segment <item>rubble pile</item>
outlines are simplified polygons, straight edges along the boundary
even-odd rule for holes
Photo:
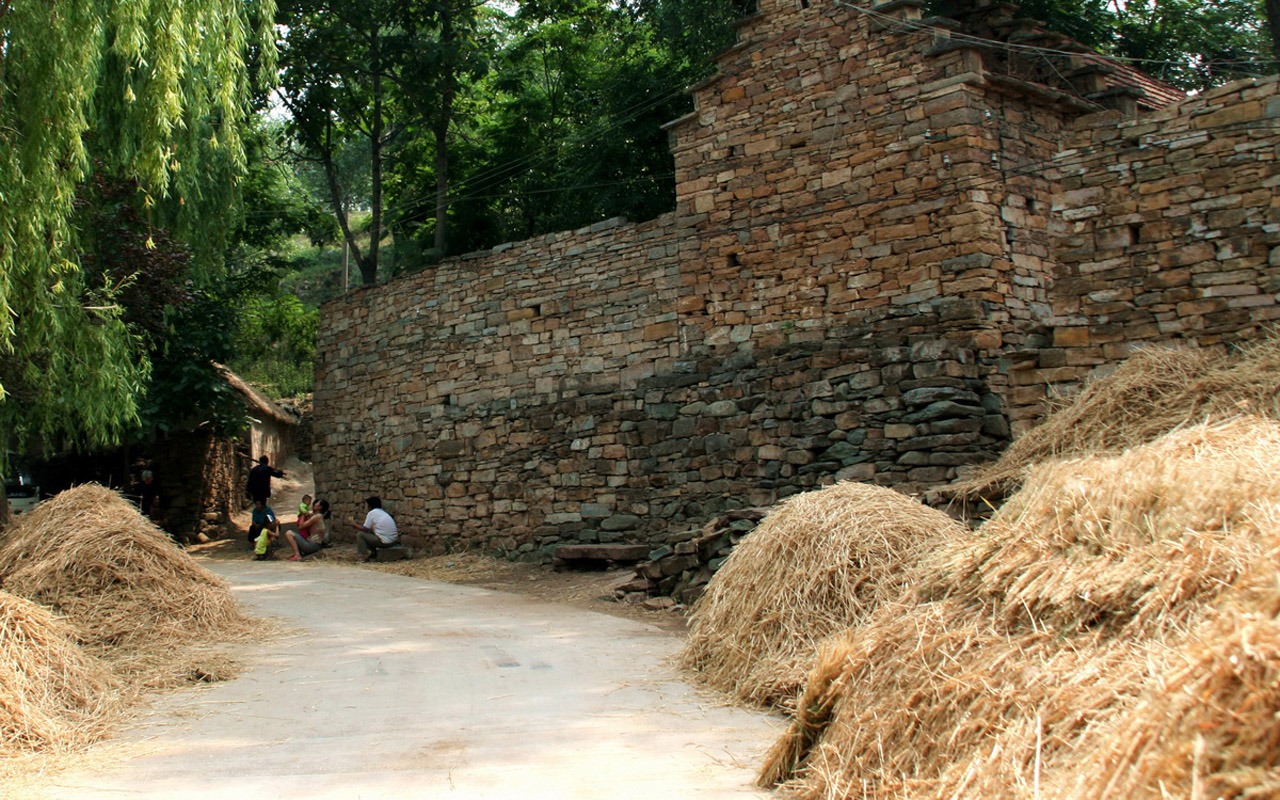
[[[749,508],[729,511],[713,519],[700,529],[670,534],[667,543],[650,550],[647,560],[636,565],[633,576],[614,586],[615,597],[622,602],[645,605],[656,609],[692,604],[702,593],[714,574],[723,564],[737,543],[756,527],[767,511],[763,508]]]

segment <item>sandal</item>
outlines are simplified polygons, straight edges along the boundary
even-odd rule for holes
[[[299,562],[303,560],[300,556],[295,555],[290,557],[289,561]]]

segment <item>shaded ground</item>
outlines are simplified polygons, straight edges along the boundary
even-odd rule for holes
[[[557,603],[648,623],[673,632],[686,631],[686,619],[682,610],[654,611],[614,601],[612,587],[632,575],[629,569],[602,571],[555,570],[549,566],[503,560],[476,553],[463,553],[384,564],[358,564],[353,543],[340,543],[307,559],[311,561],[348,563],[364,568],[421,579],[441,581],[522,595],[545,602]],[[287,528],[295,522],[297,505],[303,494],[315,494],[310,464],[292,459],[281,467],[287,477],[273,481],[272,505]],[[241,535],[187,548],[195,559],[236,560],[250,558],[245,538]],[[349,536],[348,517],[339,517],[336,512],[333,521],[340,536]],[[244,510],[233,519],[238,531],[247,531],[250,511]],[[288,558],[288,549],[276,552],[278,557]]]

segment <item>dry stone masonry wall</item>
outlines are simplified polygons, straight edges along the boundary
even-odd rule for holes
[[[1136,120],[1106,115],[1081,118],[1066,137],[1052,167],[1060,188],[1053,201],[1055,260],[1059,266],[1051,311],[1028,351],[1015,357],[1013,411],[1016,426],[1024,426],[1037,418],[1046,395],[1074,391],[1091,373],[1122,361],[1134,348],[1184,340],[1208,347],[1236,344],[1263,334],[1280,318],[1280,168],[1277,161],[1280,126],[1280,85],[1272,78],[1237,82]]]
[[[1275,117],[1275,82],[1241,84],[1138,119],[1011,77],[1009,64],[969,41],[951,43],[947,27],[920,29],[918,3],[877,5],[874,14],[840,5],[772,2],[741,26],[741,44],[722,55],[718,75],[691,89],[697,111],[670,124],[678,187],[674,212],[640,225],[619,220],[447,260],[430,271],[352,293],[324,307],[315,399],[316,486],[342,516],[359,516],[361,497],[379,493],[420,551],[477,548],[542,559],[561,543],[632,542],[675,546],[711,520],[845,478],[921,491],[950,481],[995,455],[1042,412],[1044,400],[1126,355],[1131,342],[1186,339],[1210,345],[1255,335],[1276,305],[1274,131],[1254,123]]]

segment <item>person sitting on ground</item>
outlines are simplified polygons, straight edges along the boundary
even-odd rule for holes
[[[300,531],[305,529],[307,538],[318,543],[323,548],[330,547],[332,537],[330,504],[325,500],[317,500],[314,505],[313,510],[304,518],[299,520],[298,526]]]
[[[279,536],[279,524],[274,512],[263,499],[256,499],[254,504],[249,531],[249,537],[254,546],[254,560],[264,560],[268,557],[272,541]]]
[[[377,549],[395,546],[399,541],[399,534],[396,524],[390,514],[381,508],[381,499],[377,496],[372,496],[365,499],[366,504],[369,509],[363,524],[350,523],[357,532],[356,537],[357,552],[362,562],[367,562],[372,559]]]
[[[327,525],[326,520],[329,514],[329,504],[321,499],[316,505],[317,511],[305,517],[300,517],[297,524],[298,531],[286,530],[285,537],[293,551],[290,561],[301,561],[304,556],[311,555],[317,552],[325,545],[324,538],[327,533]]]

